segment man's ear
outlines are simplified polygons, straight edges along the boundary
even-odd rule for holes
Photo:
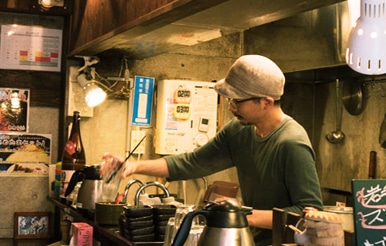
[[[265,107],[268,106],[273,106],[274,104],[274,100],[273,98],[268,96],[269,97],[262,98],[261,101],[264,105]]]

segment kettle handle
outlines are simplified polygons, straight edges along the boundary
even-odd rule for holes
[[[79,170],[78,170],[76,171],[75,171],[73,175],[72,175],[67,188],[65,192],[65,196],[67,197],[74,189],[77,183],[78,182],[83,179],[82,175],[80,175],[81,177],[79,178],[79,174],[83,172]]]
[[[186,215],[183,220],[173,240],[172,245],[173,246],[183,246],[186,240],[189,235],[192,222],[194,218],[195,217],[200,214],[206,216],[208,212],[209,211],[203,210],[194,210]]]

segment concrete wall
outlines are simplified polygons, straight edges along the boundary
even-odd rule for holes
[[[243,54],[261,54],[272,58],[286,72],[309,69],[340,64],[342,59],[340,50],[336,50],[339,42],[340,46],[344,42],[333,35],[333,24],[324,30],[317,29],[320,16],[312,12],[249,30],[244,33],[235,34],[212,41],[143,60],[130,60],[130,68],[133,75],[155,76],[156,81],[162,79],[185,79],[211,81],[224,77],[229,67],[237,57]],[[317,155],[317,167],[322,187],[328,191],[335,190],[347,192],[348,196],[351,189],[351,179],[367,178],[369,154],[371,150],[377,151],[378,155],[377,177],[381,178],[386,176],[385,169],[382,164],[385,159],[385,151],[378,142],[379,130],[386,109],[385,100],[385,87],[380,82],[366,83],[369,93],[366,109],[362,114],[355,116],[343,110],[343,118],[342,129],[346,135],[345,143],[339,144],[331,144],[326,140],[325,135],[335,129],[335,79],[328,81],[312,81],[306,80],[295,83],[287,83],[283,100],[283,107],[286,113],[290,114],[305,127],[310,136]],[[233,182],[237,180],[234,170],[230,170],[208,177],[210,183],[216,180],[227,180]],[[222,121],[220,125],[230,119],[226,105],[219,108]],[[196,192],[201,188],[198,180],[192,187]],[[195,193],[190,191],[191,197],[188,202],[194,201]],[[325,193],[326,201],[331,202],[327,197],[331,194]],[[105,60],[117,59],[105,57]],[[346,196],[338,199],[347,200]]]
[[[10,175],[6,174],[0,174],[0,213],[2,218],[0,221],[0,238],[12,238],[14,229],[14,212],[53,212],[53,206],[47,202],[47,197],[50,193],[49,179],[48,175],[44,175],[14,174]],[[52,134],[52,145],[51,162],[55,164],[58,154],[58,132],[59,110],[54,108],[38,107],[31,107],[30,112],[29,133]]]

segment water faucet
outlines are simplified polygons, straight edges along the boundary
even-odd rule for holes
[[[152,181],[154,182],[149,182],[139,188],[136,193],[135,198],[135,206],[138,206],[139,202],[140,195],[144,190],[145,189],[150,186],[156,186],[162,189],[164,193],[165,196],[168,197],[170,196],[170,194],[167,188],[162,184],[156,181]]]
[[[135,184],[138,184],[140,188],[144,185],[143,184],[140,180],[136,179],[133,179],[129,181],[125,187],[124,192],[124,194],[122,200],[123,203],[127,203],[127,199],[130,187]]]

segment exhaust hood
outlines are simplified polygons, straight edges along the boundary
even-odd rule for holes
[[[167,23],[168,15],[175,14],[181,14],[181,9],[175,12],[172,10],[163,14],[165,16],[157,16],[157,20],[166,24],[154,25],[154,20],[151,19],[129,29],[116,34],[113,37],[99,40],[99,42],[88,46],[75,54],[93,55],[102,54],[118,54],[137,59],[142,59],[170,51],[176,49],[185,47],[204,42],[237,32],[241,32],[250,28],[265,24],[295,15],[300,13],[343,1],[341,0],[233,0],[229,0],[215,6],[191,15],[182,18],[171,23]],[[151,28],[151,26],[156,26],[156,28]]]

